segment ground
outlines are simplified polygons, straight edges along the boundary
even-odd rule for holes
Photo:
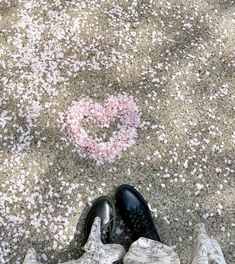
[[[74,258],[81,254],[82,228],[86,213],[93,200],[101,195],[113,195],[117,186],[123,183],[134,185],[143,195],[150,205],[157,228],[164,243],[174,247],[184,264],[189,262],[191,240],[195,223],[204,222],[208,232],[220,242],[227,262],[232,263],[234,248],[232,233],[234,226],[234,190],[235,163],[234,159],[235,137],[235,2],[231,0],[200,0],[196,1],[178,0],[135,0],[131,1],[83,0],[74,1],[58,0],[41,0],[37,1],[21,0],[0,0],[0,204],[0,263],[21,264],[28,247],[34,246],[42,263],[50,264]],[[102,103],[110,95],[116,95],[124,93],[133,97],[139,109],[140,123],[137,129],[138,138],[116,160],[98,165],[94,159],[80,156],[77,148],[64,128],[62,118],[73,102],[88,96],[95,102]],[[109,135],[119,127],[115,122],[103,129],[86,121],[83,127],[89,126],[92,135],[104,132]],[[130,241],[125,236],[125,230],[122,226],[117,228],[114,239],[128,245]]]

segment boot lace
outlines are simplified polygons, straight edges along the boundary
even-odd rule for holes
[[[101,226],[101,238],[102,242],[105,242],[109,241],[110,236],[112,232],[112,224],[114,220],[113,221],[113,217],[109,222]]]
[[[147,233],[150,229],[150,224],[145,214],[143,209],[142,208],[138,206],[135,210],[131,215],[131,223],[136,233],[143,235]]]

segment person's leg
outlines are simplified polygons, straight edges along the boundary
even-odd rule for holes
[[[101,240],[101,219],[98,217],[96,217],[91,230],[88,240],[85,245],[84,248],[85,253],[82,256],[82,257],[76,260],[72,260],[61,264],[111,264],[116,261],[121,260],[125,253],[125,249],[120,245],[116,244],[103,244]],[[23,264],[39,264],[41,263],[36,260],[37,258],[36,253],[34,249],[29,249],[26,256],[24,261]]]
[[[160,242],[160,238],[156,229],[147,203],[142,196],[134,187],[127,185],[121,185],[118,189],[116,193],[116,202],[118,210],[125,223],[129,228],[131,232],[133,241],[134,241],[126,255],[124,257],[124,264],[168,264],[179,264],[180,261],[176,253],[169,247],[165,245]]]
[[[101,240],[101,219],[98,217],[96,217],[94,222],[87,242],[84,247],[85,252],[82,257],[77,260],[73,262],[67,262],[63,264],[111,264],[122,259],[125,253],[125,249],[121,245],[115,244],[104,244]]]
[[[156,264],[180,263],[179,259],[176,253],[170,248],[160,243],[160,242],[145,238],[140,238],[133,243],[124,258],[124,264],[153,263],[153,264],[158,263]],[[215,239],[210,238],[206,232],[204,224],[197,224],[195,227],[192,249],[190,264],[211,264],[209,263],[218,264],[226,264],[222,251],[218,243]]]
[[[111,264],[116,261],[122,259],[125,253],[125,249],[121,245],[115,244],[111,244],[111,236],[112,230],[115,220],[115,209],[114,205],[111,200],[107,197],[101,197],[97,199],[89,211],[86,220],[85,229],[85,233],[87,241],[84,246],[84,253],[81,258],[63,263],[64,264]],[[23,263],[24,264],[40,264],[36,259],[36,253],[34,249],[30,249],[27,254]]]
[[[196,225],[194,234],[192,250],[191,262],[189,263],[196,264],[207,264],[211,263],[216,264],[225,264],[226,262],[223,255],[222,251],[218,243],[215,239],[210,238],[206,232],[204,224],[199,224],[197,225]]]
[[[34,248],[32,248],[28,249],[28,250],[24,260],[23,264],[41,264],[37,261],[37,257],[36,252]]]
[[[180,261],[178,256],[174,251],[174,250],[158,241],[154,241],[154,240],[142,237],[137,240],[138,241],[133,242],[129,250],[125,256],[124,257],[124,261],[123,259],[124,264],[176,264],[180,264]]]
[[[118,188],[116,195],[116,201],[119,212],[127,226],[129,227],[133,235],[133,240],[137,239],[131,246],[124,258],[124,264],[160,264],[178,264],[180,261],[176,253],[169,247],[160,243],[160,239],[152,219],[150,211],[147,204],[141,194],[131,186],[123,185]],[[195,229],[195,233],[193,241],[191,264],[226,264],[222,251],[217,241],[208,236],[205,230],[204,224],[198,224]]]

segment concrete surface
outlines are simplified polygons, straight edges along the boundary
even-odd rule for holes
[[[0,263],[21,263],[27,248],[34,246],[41,261],[50,264],[74,258],[81,254],[82,227],[85,215],[92,200],[103,194],[113,195],[117,186],[126,183],[136,186],[150,204],[154,214],[157,227],[164,243],[174,247],[184,264],[189,262],[191,238],[194,224],[204,222],[208,232],[220,242],[228,263],[232,263],[234,248],[232,233],[234,226],[234,185],[235,166],[234,159],[235,137],[235,3],[231,0],[201,0],[195,1],[177,0],[163,1],[147,0],[124,1],[90,0],[69,1],[61,0],[19,1],[1,0],[0,7]],[[141,112],[141,123],[136,144],[125,151],[119,160],[99,166],[92,160],[80,157],[65,132],[61,128],[60,117],[74,101],[87,96],[100,103],[109,95],[123,92],[133,95]],[[114,240],[123,242],[127,247],[130,242],[120,226]],[[102,129],[92,125],[93,133],[102,133]],[[115,124],[104,130],[110,134]]]

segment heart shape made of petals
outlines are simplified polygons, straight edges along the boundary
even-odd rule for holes
[[[126,94],[119,94],[116,96],[112,95],[107,98],[102,105],[98,103],[94,103],[90,98],[84,98],[73,103],[65,114],[64,117],[63,127],[66,131],[69,137],[75,146],[79,155],[83,157],[89,157],[95,160],[97,164],[101,164],[105,162],[112,162],[116,157],[120,157],[122,152],[135,143],[135,139],[137,138],[137,130],[140,120],[138,107],[133,97]],[[99,142],[95,139],[88,135],[87,130],[81,125],[85,118],[102,127],[109,127],[110,122],[116,118],[120,118],[121,125],[119,130],[112,132],[112,136],[106,141]]]

